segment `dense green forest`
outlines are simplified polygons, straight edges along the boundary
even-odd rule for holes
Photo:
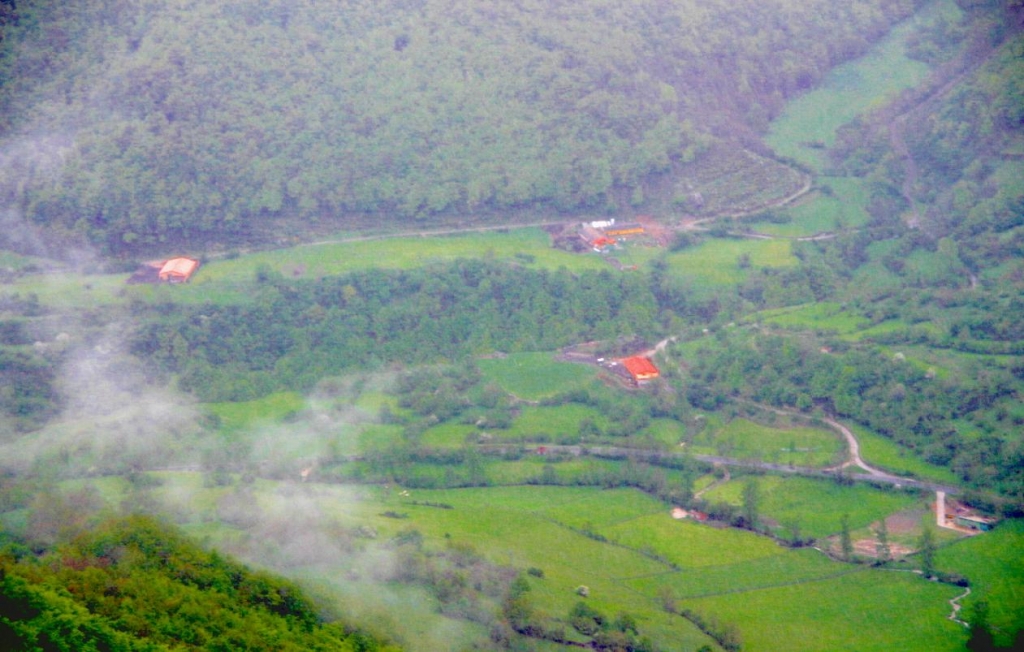
[[[174,529],[144,516],[100,523],[88,532],[35,557],[24,546],[10,545],[0,553],[0,644],[6,650],[157,651],[174,650],[320,650],[361,652],[395,650],[362,633],[349,631],[337,624],[325,624],[316,607],[297,585],[266,573],[253,571],[216,553],[203,550]]]
[[[695,158],[716,137],[757,147],[755,135],[796,94],[813,86],[831,66],[860,54],[894,22],[910,14],[920,2],[867,0],[709,4],[693,2],[588,3],[580,6],[557,3],[352,2],[329,8],[310,2],[176,4],[135,0],[68,3],[41,1],[18,3],[17,18],[5,27],[0,64],[0,136],[4,146],[0,196],[30,222],[72,239],[86,239],[114,254],[153,245],[260,235],[278,218],[297,224],[364,214],[377,224],[447,213],[478,213],[542,203],[564,211],[619,211],[643,206],[652,176]]]

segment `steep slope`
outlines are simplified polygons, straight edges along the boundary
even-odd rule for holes
[[[440,213],[487,211],[542,204],[561,210],[611,210],[644,203],[645,179],[698,156],[712,138],[755,134],[790,96],[813,85],[833,64],[856,55],[920,3],[872,0],[739,2],[643,1],[626,6],[607,0],[580,5],[557,2],[351,2],[328,8],[313,2],[184,2],[129,0],[91,0],[71,4],[40,0],[19,4],[20,17],[7,30],[0,67],[3,143],[0,188],[3,204],[31,220],[119,251],[169,241],[251,236],[274,217],[307,221],[340,214],[376,215],[375,220],[426,219]]]

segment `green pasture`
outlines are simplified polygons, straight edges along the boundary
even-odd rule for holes
[[[814,191],[789,207],[777,210],[780,214],[787,215],[791,220],[785,224],[776,224],[768,221],[756,222],[750,225],[755,232],[783,237],[798,238],[862,227],[869,220],[866,208],[868,198],[861,179],[849,177],[821,177],[818,182],[819,189]]]
[[[944,571],[959,573],[971,581],[972,594],[963,600],[966,615],[970,613],[973,605],[984,599],[989,605],[989,620],[1000,644],[1009,644],[1015,633],[1024,630],[1024,557],[1021,553],[1024,548],[1024,520],[1017,519],[1004,522],[990,533],[968,538],[940,549],[936,556],[937,566]]]
[[[756,482],[759,492],[759,510],[761,518],[779,525],[777,529],[782,536],[791,536],[793,527],[798,527],[802,537],[823,538],[841,531],[841,517],[848,514],[851,529],[866,526],[891,514],[919,503],[922,499],[900,491],[880,489],[861,483],[845,486],[831,480],[800,477],[756,476],[748,478],[738,478],[713,488],[703,498],[711,503],[720,502],[741,506],[744,487],[747,482]]]
[[[306,401],[302,395],[296,392],[279,392],[251,401],[239,402],[208,403],[203,405],[207,411],[219,418],[222,431],[236,431],[270,423],[280,422],[288,416],[296,413],[305,407]]]
[[[778,548],[775,553],[759,557],[730,560],[718,560],[713,550],[709,552],[712,563],[695,567],[684,567],[679,573],[662,575],[651,578],[639,578],[628,583],[632,589],[654,595],[669,591],[679,599],[706,597],[774,587],[834,577],[857,572],[863,572],[864,568],[834,561],[818,551],[808,548],[789,550]],[[684,548],[680,556],[688,553]]]
[[[585,419],[592,419],[598,428],[605,429],[608,424],[608,418],[595,408],[575,403],[556,406],[542,406],[524,405],[509,430],[500,432],[502,437],[533,437],[539,435],[548,435],[554,440],[565,437],[572,439],[578,438],[581,422]]]
[[[907,475],[926,480],[945,483],[958,483],[958,478],[950,469],[929,464],[909,450],[887,438],[859,425],[848,422],[844,424],[857,436],[860,453],[865,462],[871,465],[883,468],[897,475]]]
[[[781,554],[784,550],[771,539],[745,531],[729,529],[718,529],[686,520],[674,520],[666,507],[659,513],[640,517],[599,529],[600,533],[610,540],[637,550],[648,550],[687,570],[704,567],[737,563]]]
[[[800,263],[792,253],[790,241],[784,240],[730,239],[711,239],[695,247],[668,254],[665,258],[671,274],[693,278],[696,282],[714,285],[724,285],[741,283],[752,270],[758,270],[763,267],[775,268],[794,267]],[[740,267],[739,262],[742,255],[749,256],[750,266],[747,270]]]
[[[914,87],[925,80],[929,71],[928,66],[905,55],[906,38],[925,20],[930,20],[940,13],[950,14],[958,11],[952,0],[942,0],[934,3],[892,30],[887,37],[872,47],[865,56],[834,68],[815,89],[788,104],[783,112],[770,126],[766,142],[780,155],[792,158],[819,170],[825,168],[824,148],[834,145],[836,130],[859,115],[882,105],[902,90]]]
[[[35,295],[42,305],[57,305],[67,308],[89,308],[121,303],[130,295],[132,287],[125,284],[128,274],[104,275],[96,274],[80,275],[65,272],[59,273],[28,274],[4,286],[4,293],[24,297]]]
[[[528,352],[511,354],[501,357],[478,359],[477,364],[481,372],[488,381],[495,383],[507,392],[525,400],[538,400],[582,386],[595,377],[598,369],[588,365],[555,361],[553,352]]]
[[[271,251],[248,254],[237,258],[209,261],[196,275],[196,282],[206,278],[217,282],[250,280],[258,267],[265,265],[289,278],[317,277],[373,268],[411,269],[435,262],[446,262],[462,258],[481,258],[511,261],[524,266],[555,269],[564,266],[571,270],[607,269],[607,264],[595,256],[579,255],[553,249],[548,234],[539,228],[521,228],[504,231],[479,232],[456,235],[435,235],[396,237],[300,246]]]
[[[734,419],[719,430],[707,429],[696,438],[688,450],[700,454],[723,454],[741,459],[756,460],[801,466],[821,467],[831,465],[841,458],[845,450],[845,445],[837,434],[829,430],[804,427],[774,428],[743,419]]]
[[[951,611],[948,601],[963,591],[958,587],[926,581],[911,573],[866,570],[837,577],[805,581],[769,588],[730,593],[712,597],[682,600],[681,605],[705,615],[713,614],[722,622],[739,626],[744,652],[776,651],[784,640],[787,652],[835,650],[925,652],[962,650],[966,637],[966,629],[946,619]]]
[[[831,331],[840,334],[853,333],[869,325],[869,320],[845,310],[841,304],[834,302],[820,302],[758,312],[746,318],[749,321],[759,321],[786,328]]]

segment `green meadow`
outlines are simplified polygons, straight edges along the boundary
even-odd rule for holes
[[[694,440],[688,451],[701,454],[723,454],[740,459],[755,460],[800,466],[823,467],[837,462],[845,453],[845,445],[836,433],[829,430],[803,427],[774,428],[743,419],[734,419],[720,429],[715,430],[708,428]]]
[[[553,352],[537,352],[535,353],[516,353],[505,356],[480,359],[477,364],[486,379],[497,384],[505,391],[519,398],[534,401],[584,385],[596,376],[596,368],[587,365],[555,361]]]
[[[757,476],[748,478],[737,478],[712,489],[703,496],[709,502],[723,502],[738,506],[743,504],[743,490],[747,481],[756,483],[759,495],[759,511],[762,518],[770,522],[782,536],[790,537],[797,527],[802,537],[823,538],[840,532],[842,515],[848,515],[851,528],[866,526],[886,516],[919,503],[922,499],[907,493],[878,489],[865,484],[841,485],[832,480],[801,477]]]
[[[985,600],[989,608],[989,621],[1000,645],[1010,645],[1012,632],[1024,630],[1024,557],[1020,554],[1024,547],[1024,521],[1015,520],[1002,523],[991,533],[962,540],[940,549],[936,556],[937,564],[940,569],[958,573],[967,577],[971,581],[972,594],[963,600],[965,614],[969,614],[979,600]]]
[[[950,469],[929,464],[909,450],[899,445],[891,440],[868,429],[853,423],[845,424],[856,435],[862,459],[869,464],[885,469],[897,475],[905,475],[931,481],[954,484],[959,480]]]
[[[906,56],[905,45],[907,39],[919,25],[943,15],[954,17],[960,12],[952,0],[941,0],[924,9],[894,29],[865,56],[834,68],[814,90],[789,103],[779,118],[772,122],[766,141],[778,154],[795,159],[818,170],[825,168],[824,148],[834,144],[836,129],[862,114],[881,105],[899,92],[924,82],[929,70],[927,66]]]
[[[963,591],[958,587],[924,581],[910,573],[879,571],[863,571],[838,577],[794,582],[770,588],[737,592],[727,592],[717,596],[682,600],[682,605],[703,614],[713,614],[722,622],[739,623],[744,651],[752,652],[778,650],[782,641],[786,650],[794,652],[832,650],[931,652],[962,650],[967,630],[947,619],[951,609],[947,601]]]
[[[404,269],[420,267],[433,262],[446,262],[462,258],[479,258],[506,260],[528,267],[555,269],[564,266],[574,271],[607,269],[607,264],[598,256],[572,254],[551,248],[549,235],[540,228],[520,228],[507,230],[425,237],[392,237],[385,239],[308,245],[279,250],[252,253],[239,258],[213,260],[203,267],[196,277],[197,281],[207,278],[217,282],[249,280],[257,268],[263,265],[288,277],[294,278],[336,275],[369,268]]]
[[[752,270],[756,271],[763,267],[778,268],[798,266],[799,260],[792,254],[790,241],[783,240],[728,239],[715,239],[706,241],[695,247],[668,254],[665,259],[671,272],[676,275],[693,279],[696,283],[715,286],[741,283]],[[744,255],[748,256],[750,264],[748,269],[742,268],[739,263],[740,259]]]
[[[821,302],[757,312],[746,319],[750,321],[759,321],[786,328],[829,331],[839,334],[846,334],[855,332],[871,324],[868,320],[845,310],[841,304],[833,302]]]
[[[790,238],[806,237],[849,229],[860,228],[866,224],[869,217],[866,209],[868,198],[861,179],[850,177],[819,177],[817,189],[797,202],[787,207],[774,211],[789,218],[789,222],[781,225],[767,221],[755,222],[750,225],[755,232]]]

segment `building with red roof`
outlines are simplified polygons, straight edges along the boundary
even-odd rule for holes
[[[177,283],[186,283],[199,267],[199,261],[189,258],[181,257],[168,260],[164,263],[159,272],[159,279],[164,282]]]
[[[658,378],[660,375],[660,371],[648,357],[640,356],[636,356],[623,359],[620,362],[629,374],[634,383],[639,386]]]

